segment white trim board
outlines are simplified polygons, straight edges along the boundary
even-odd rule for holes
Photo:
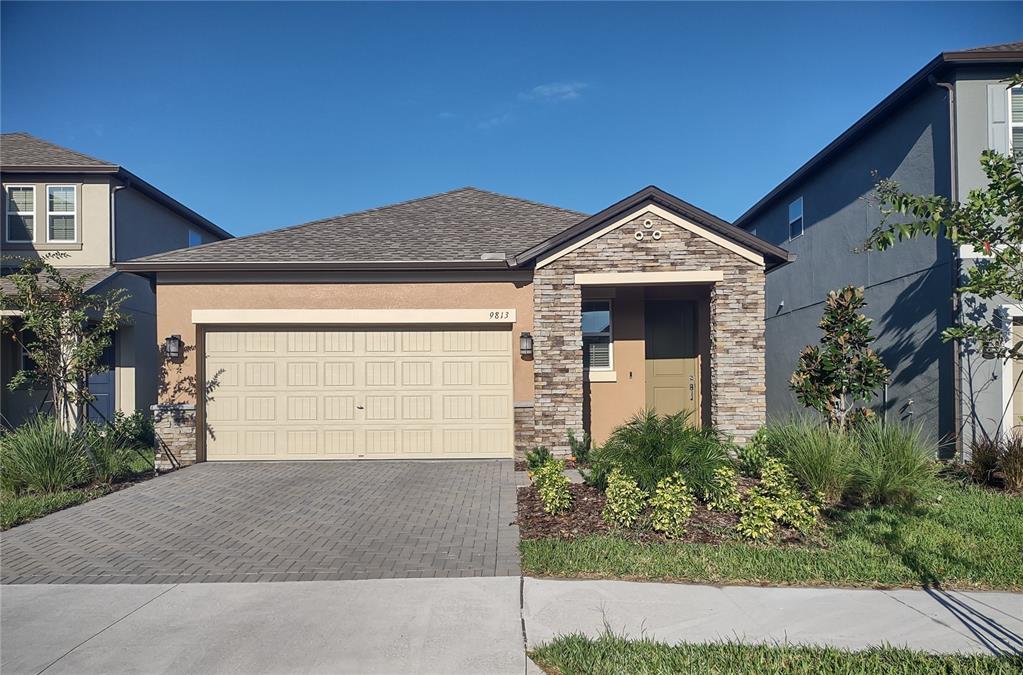
[[[192,310],[192,324],[313,325],[330,325],[334,324],[359,325],[474,324],[513,324],[516,319],[516,309],[495,308],[491,309],[198,309]]]
[[[639,272],[581,273],[576,273],[574,279],[576,285],[599,285],[603,286],[632,285],[679,284],[692,283],[712,283],[724,281],[724,275],[723,271],[703,270],[697,271]]]
[[[574,242],[539,260],[536,265],[537,270],[574,251],[592,241],[634,220],[646,213],[652,213],[714,243],[719,246],[739,255],[744,258],[761,266],[766,265],[762,255],[682,218],[673,213],[654,204],[649,204],[635,209],[625,216],[579,240]]]
[[[1002,382],[1001,401],[1002,409],[1001,432],[1008,433],[1014,426],[1012,401],[1016,377],[1014,363],[1011,358],[1002,363]],[[1013,342],[1013,319],[1023,317],[1023,310],[1014,305],[1002,305],[1003,316],[1008,320],[1008,327],[1006,339],[1006,346],[1011,346]]]

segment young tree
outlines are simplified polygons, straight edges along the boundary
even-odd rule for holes
[[[790,380],[790,385],[800,403],[819,412],[831,425],[844,429],[853,419],[871,415],[871,410],[863,406],[874,397],[876,390],[887,382],[890,372],[870,346],[875,339],[870,333],[871,320],[859,312],[865,304],[863,288],[848,286],[842,290],[829,292],[819,326],[824,333],[819,346],[810,345],[801,352],[797,368]]]
[[[882,215],[882,224],[873,230],[863,248],[870,250],[886,250],[902,240],[921,236],[946,237],[957,245],[968,245],[985,256],[973,266],[964,267],[956,294],[1014,306],[1023,311],[1023,158],[1016,158],[986,150],[979,160],[989,183],[987,189],[971,191],[966,201],[962,203],[939,195],[916,195],[902,191],[898,183],[889,179],[880,181],[876,187],[876,195]],[[944,341],[976,342],[985,355],[1003,359],[1019,358],[1023,350],[1023,341],[1012,341],[1002,316],[992,312],[986,316],[971,316],[968,322],[961,317],[941,334]]]
[[[101,360],[103,351],[111,342],[111,335],[125,319],[119,309],[128,296],[122,288],[103,293],[87,292],[89,275],[77,276],[65,275],[49,261],[63,255],[54,254],[43,258],[6,258],[17,269],[4,277],[14,285],[14,291],[2,294],[2,305],[5,310],[1,325],[17,348],[23,350],[33,364],[33,368],[18,370],[7,386],[13,390],[25,384],[40,383],[49,388],[58,427],[65,432],[75,429],[84,421],[85,406],[94,399],[88,389],[88,377],[104,370]]]

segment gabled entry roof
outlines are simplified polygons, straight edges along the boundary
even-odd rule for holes
[[[119,269],[130,271],[187,271],[340,270],[506,269],[531,267],[537,258],[619,216],[646,205],[656,205],[763,256],[768,268],[789,261],[788,253],[652,185],[592,216],[579,212],[468,187],[431,196],[267,232],[149,256],[118,264]]]

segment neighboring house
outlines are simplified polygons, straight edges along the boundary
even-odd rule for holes
[[[977,303],[968,297],[961,310],[952,299],[961,266],[974,264],[976,252],[955,250],[948,240],[923,239],[900,243],[887,252],[856,253],[881,218],[870,196],[878,178],[894,177],[907,191],[965,199],[971,190],[987,186],[978,161],[984,149],[1023,151],[1023,89],[1009,89],[1005,80],[1023,68],[1023,43],[1015,43],[941,54],[735,221],[736,225],[796,254],[799,260],[767,277],[767,383],[769,416],[783,416],[800,408],[787,384],[803,346],[818,342],[822,304],[828,291],[851,283],[866,287],[867,313],[875,320],[876,348],[893,373],[889,386],[876,405],[890,419],[913,420],[943,439],[971,440],[1010,428],[1023,412],[1023,388],[1013,386],[1021,372],[1019,363],[1003,363],[941,341],[940,334],[960,314],[1001,312],[1003,303]]]
[[[159,346],[156,339],[155,292],[145,278],[119,272],[114,266],[117,261],[225,239],[231,235],[125,169],[21,132],[0,135],[0,175],[3,187],[1,248],[4,256],[34,256],[61,251],[65,256],[52,261],[65,275],[87,276],[90,289],[99,292],[123,287],[131,296],[122,309],[132,321],[118,329],[104,359],[109,366],[107,371],[91,378],[88,386],[97,399],[88,412],[92,419],[110,418],[115,411],[147,410],[155,401],[160,375]],[[12,427],[46,406],[47,389],[24,388],[12,392],[6,387],[13,374],[27,365],[24,356],[13,341],[5,338],[0,356],[0,405],[3,423]],[[10,292],[14,284],[0,278],[3,291]]]
[[[158,335],[169,340],[173,381],[158,410],[161,467],[207,460],[483,457],[511,457],[541,443],[561,454],[568,452],[567,433],[589,431],[598,441],[636,412],[650,405],[663,413],[689,410],[695,420],[744,440],[764,422],[764,272],[788,261],[788,253],[651,186],[592,216],[470,188],[274,231],[120,263],[119,269],[153,276],[157,286]]]

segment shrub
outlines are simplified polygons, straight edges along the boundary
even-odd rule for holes
[[[680,538],[686,533],[686,523],[693,513],[695,506],[693,495],[682,475],[677,472],[659,481],[650,502],[652,507],[652,514],[651,518],[653,529],[659,531],[672,538]]]
[[[534,472],[533,481],[541,499],[545,511],[552,514],[559,514],[568,510],[571,506],[572,498],[569,489],[570,481],[563,473],[566,463],[562,460],[550,460]]]
[[[602,489],[606,488],[608,474],[617,466],[625,473],[635,478],[640,487],[647,492],[653,491],[661,480],[676,473],[681,473],[691,487],[701,493],[709,489],[716,469],[731,462],[720,436],[711,429],[700,429],[690,424],[688,412],[660,417],[651,409],[637,415],[625,424],[616,428],[607,442],[591,454],[591,470],[587,475],[587,481]]]
[[[92,467],[95,478],[102,482],[112,482],[116,479],[133,473],[132,463],[139,456],[135,445],[128,439],[118,434],[114,425],[90,423],[84,427],[82,432],[92,454],[94,461]]]
[[[568,430],[568,440],[572,455],[577,463],[588,463],[592,445],[590,436],[587,432],[583,432],[582,438],[577,438],[572,430]]]
[[[80,434],[68,434],[60,430],[51,416],[37,415],[26,423],[0,436],[0,487],[16,495],[27,492],[44,493],[54,493],[77,486],[88,481],[90,477],[90,466],[87,460],[84,447],[84,436]]]
[[[736,463],[740,472],[744,475],[750,477],[755,477],[759,475],[769,455],[765,431],[762,427],[744,446],[738,446],[736,453]]]
[[[965,464],[971,478],[975,482],[982,484],[990,483],[999,467],[1003,446],[999,439],[986,437],[970,443],[970,460]]]
[[[937,444],[927,439],[919,426],[909,427],[896,424],[886,424],[875,421],[863,425],[856,430],[855,436],[859,449],[853,469],[852,496],[863,503],[871,505],[894,505],[904,507],[913,506],[932,490],[937,470]]]
[[[998,466],[1001,471],[1003,478],[1006,487],[1015,491],[1023,490],[1023,430],[1016,428],[1005,439],[1004,446],[999,458]]]
[[[808,532],[816,522],[819,514],[819,507],[803,497],[799,490],[793,477],[777,459],[771,458],[767,462],[761,475],[760,491],[776,504],[773,516],[777,521],[795,528],[802,532]]]
[[[736,484],[736,470],[729,466],[722,466],[715,470],[710,488],[703,495],[709,509],[720,511],[736,511],[739,507],[741,500]]]
[[[606,494],[606,503],[601,515],[605,522],[614,527],[627,528],[633,525],[646,504],[647,494],[640,488],[634,479],[622,473],[620,469],[614,468],[608,476]]]
[[[803,419],[794,419],[785,423],[769,425],[763,429],[766,447],[772,456],[779,457],[788,469],[809,492],[822,495],[824,503],[837,503],[844,497],[852,481],[854,462],[856,458],[856,439],[848,433],[811,420]]]
[[[746,539],[756,541],[769,539],[773,535],[775,528],[774,516],[777,510],[777,504],[758,487],[750,488],[738,510],[739,520],[736,526],[736,531]]]
[[[526,462],[530,471],[535,471],[553,459],[552,455],[549,449],[544,446],[537,446],[526,453]]]
[[[153,447],[155,440],[155,431],[152,418],[140,411],[133,412],[130,416],[118,410],[109,424],[113,435],[125,447],[140,449]]]

